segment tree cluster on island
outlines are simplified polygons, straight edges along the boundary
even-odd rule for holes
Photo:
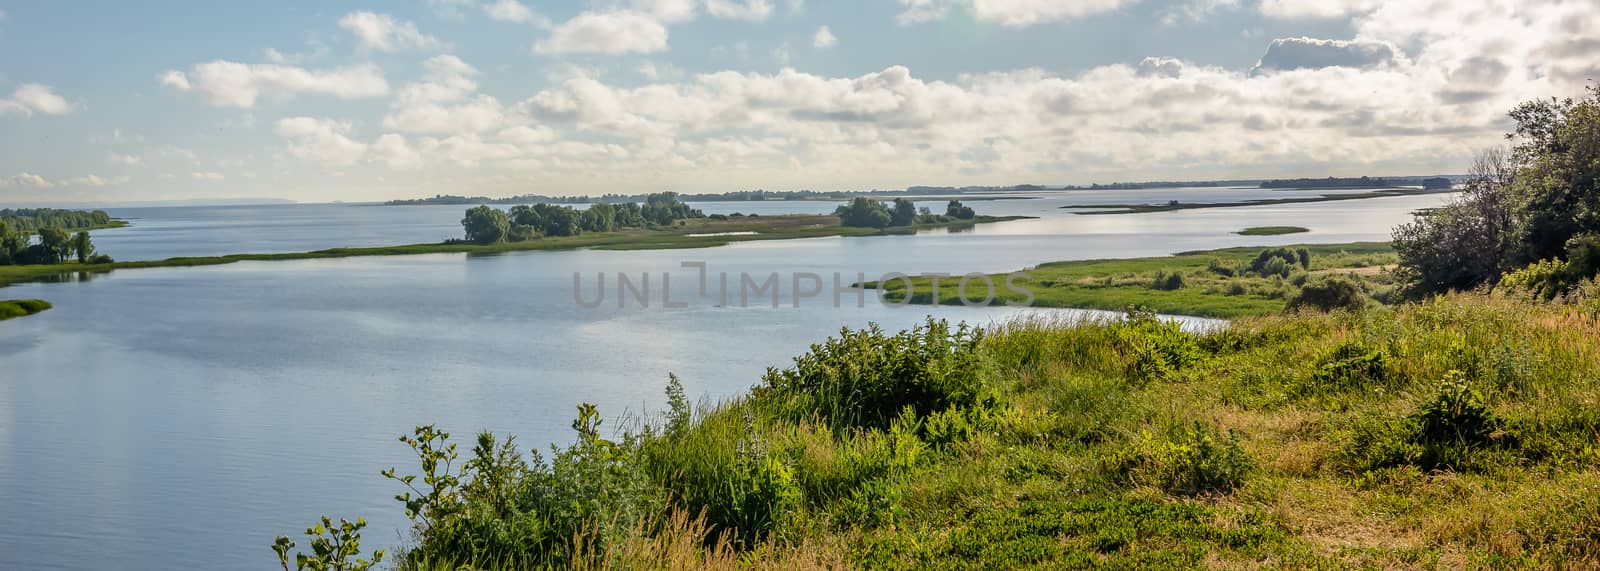
[[[462,222],[466,241],[481,244],[492,244],[502,242],[521,242],[546,237],[576,236],[584,232],[608,232],[625,229],[670,226],[682,220],[705,217],[703,213],[682,202],[676,193],[665,192],[647,195],[642,204],[635,202],[593,204],[583,211],[566,206],[543,203],[514,206],[506,212],[483,204],[467,210]]]
[[[1343,178],[1329,177],[1321,179],[1307,178],[1269,180],[1261,182],[1259,187],[1263,189],[1331,189],[1348,188],[1355,189],[1388,188],[1406,185],[1419,185],[1428,190],[1450,189],[1454,182],[1448,177],[1406,178],[1374,178],[1363,176],[1356,178]]]
[[[836,209],[834,214],[840,218],[841,225],[848,227],[881,228],[910,226],[918,224],[931,224],[973,219],[976,215],[972,208],[962,205],[960,201],[953,200],[948,203],[944,214],[934,214],[927,207],[918,208],[910,199],[898,198],[887,204],[881,201],[863,197],[857,197]]]
[[[33,232],[39,236],[38,244],[33,243],[30,232],[13,227],[8,221],[0,220],[0,265],[59,264],[75,259],[80,263],[108,263],[113,260],[107,255],[98,254],[87,231],[70,232],[62,228],[50,226],[35,228]]]
[[[90,230],[112,226],[118,222],[103,210],[64,210],[53,208],[0,208],[0,223],[4,223],[12,231],[27,234],[38,232],[40,228],[59,228],[63,230]]]

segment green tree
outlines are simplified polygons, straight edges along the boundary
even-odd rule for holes
[[[1600,232],[1600,121],[1600,87],[1591,87],[1585,99],[1534,101],[1517,106],[1509,115],[1517,123],[1510,152],[1490,151],[1479,156],[1461,197],[1445,207],[1421,214],[1411,223],[1397,228],[1393,237],[1403,275],[1413,296],[1462,289],[1494,282],[1504,273],[1541,260],[1559,258],[1573,247],[1573,240]]]
[[[890,226],[909,226],[915,223],[917,212],[915,205],[911,200],[903,198],[894,198]]]
[[[40,244],[43,248],[47,263],[59,263],[69,258],[72,246],[70,235],[63,229],[52,227],[39,229]]]
[[[843,226],[852,227],[883,228],[889,226],[892,221],[892,216],[888,208],[880,201],[870,199],[863,197],[857,197],[835,209],[835,215],[839,217]]]
[[[91,258],[95,255],[95,248],[87,231],[79,231],[72,237],[72,248],[80,264],[81,263],[88,263]]]
[[[492,244],[502,241],[509,231],[510,224],[506,213],[497,209],[484,205],[467,210],[461,222],[465,230],[466,240],[481,244]]]
[[[947,205],[946,216],[963,220],[971,219],[975,217],[975,213],[973,209],[963,205],[960,201],[952,200]]]

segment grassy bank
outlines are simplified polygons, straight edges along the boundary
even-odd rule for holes
[[[1345,244],[1283,246],[1292,253],[1304,249],[1308,255],[1307,264],[1281,263],[1265,274],[1250,271],[1250,267],[1263,252],[1277,248],[1245,247],[1182,253],[1172,256],[1126,259],[1071,261],[1044,264],[1024,272],[1029,276],[1016,282],[1017,288],[1032,291],[1032,306],[1120,311],[1131,306],[1142,306],[1163,314],[1227,318],[1281,313],[1300,287],[1334,275],[1360,283],[1367,295],[1385,299],[1392,293],[1393,285],[1381,268],[1396,261],[1392,248],[1386,243],[1351,243]],[[937,280],[939,305],[962,305],[958,287],[963,277],[934,278],[915,277],[911,281],[911,304],[932,304]],[[987,276],[995,285],[993,304],[1024,303],[1028,294],[1006,288],[1007,273]],[[905,300],[906,281],[896,280],[884,284],[886,299]],[[978,304],[989,289],[975,277],[968,285],[968,299]],[[866,287],[878,287],[877,282],[869,282]]]
[[[4,320],[36,314],[51,308],[51,304],[42,300],[34,299],[23,299],[21,300],[0,300],[0,320]]]
[[[392,471],[420,533],[391,557],[404,569],[648,568],[799,569],[857,567],[900,569],[1115,568],[1591,568],[1600,563],[1600,411],[1600,353],[1592,342],[1600,333],[1594,314],[1491,297],[1456,295],[1400,308],[1245,319],[1226,329],[1192,333],[1143,316],[1126,321],[1020,321],[981,333],[933,323],[900,335],[849,330],[760,379],[747,397],[690,407],[680,390],[669,384],[670,411],[620,433],[601,431],[596,410],[580,407],[577,443],[532,462],[505,439],[481,434],[469,453],[429,426],[406,439],[428,469],[407,480],[414,467]]]
[[[784,215],[778,216],[745,217],[720,220],[706,218],[689,220],[672,227],[542,238],[523,242],[490,244],[444,243],[355,248],[336,248],[306,252],[271,254],[239,254],[205,257],[181,257],[162,260],[86,264],[70,263],[43,265],[0,266],[0,285],[29,281],[49,280],[79,272],[99,273],[122,269],[216,265],[245,261],[270,261],[446,253],[484,254],[516,251],[565,250],[587,248],[621,250],[698,248],[720,246],[735,242],[842,236],[865,236],[910,233],[927,229],[961,227],[977,224],[1022,219],[1027,217],[980,217],[970,220],[882,229],[842,227],[837,217],[824,215]]]
[[[1067,205],[1060,208],[1083,210],[1074,214],[1087,215],[1103,215],[1163,212],[1192,209],[1241,207],[1324,202],[1403,196],[1449,193],[1452,189],[1429,189],[1397,188],[1338,194],[1325,194],[1307,197],[1244,200],[1246,201],[1194,203],[1174,201],[1156,204],[1101,204]]]
[[[1239,235],[1250,236],[1272,236],[1299,233],[1305,233],[1311,231],[1307,228],[1292,226],[1265,226],[1247,228],[1235,233]]]

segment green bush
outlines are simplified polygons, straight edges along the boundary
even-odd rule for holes
[[[1164,381],[1173,380],[1178,372],[1203,360],[1206,355],[1197,342],[1195,336],[1183,331],[1180,322],[1159,319],[1152,313],[1142,310],[1132,310],[1124,321],[1114,327],[1118,337],[1131,352],[1132,360],[1128,372],[1128,377],[1141,381]]]
[[[1311,379],[1312,387],[1316,389],[1327,389],[1342,390],[1368,388],[1373,385],[1384,383],[1389,376],[1389,356],[1386,351],[1379,349],[1375,350],[1358,340],[1343,343],[1334,348],[1319,355]]]
[[[1180,272],[1168,272],[1164,270],[1158,270],[1150,286],[1152,289],[1164,291],[1171,291],[1183,288],[1185,284],[1183,276]]]
[[[1253,469],[1253,464],[1231,433],[1224,439],[1196,421],[1192,426],[1179,425],[1158,436],[1147,431],[1142,433],[1128,446],[1113,456],[1109,467],[1133,484],[1158,487],[1169,493],[1189,495],[1211,492],[1227,492],[1239,486]]]
[[[864,330],[842,330],[840,336],[812,346],[810,352],[796,358],[792,369],[770,369],[752,392],[754,400],[796,420],[818,415],[837,431],[853,427],[885,428],[908,406],[919,416],[954,407],[967,407],[977,404],[985,390],[979,367],[978,345],[983,333],[964,324],[952,330],[946,321],[932,320],[890,337],[875,324]]]
[[[1342,310],[1347,311],[1359,311],[1366,306],[1366,297],[1359,285],[1344,278],[1331,278],[1315,283],[1307,284],[1287,300],[1286,307],[1287,311],[1298,311],[1308,308],[1316,309],[1325,312]]]

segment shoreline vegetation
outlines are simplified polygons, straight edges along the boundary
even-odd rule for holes
[[[530,241],[477,244],[463,242],[429,243],[393,246],[336,248],[304,252],[265,254],[238,254],[198,257],[179,257],[157,260],[98,263],[76,263],[0,266],[0,286],[29,281],[42,281],[80,273],[102,273],[122,269],[219,265],[243,261],[272,261],[446,253],[491,254],[522,251],[567,250],[589,248],[607,250],[682,249],[720,246],[735,242],[808,238],[865,236],[903,234],[939,228],[962,228],[980,224],[1025,219],[1031,217],[1013,216],[1003,217],[977,216],[972,219],[881,229],[842,226],[838,217],[831,215],[775,215],[720,219],[704,218],[685,220],[683,224],[657,228],[581,234],[574,236],[545,237]]]
[[[1082,215],[1110,215],[1164,212],[1193,209],[1241,207],[1309,203],[1448,193],[1455,191],[1448,188],[1386,188],[1343,194],[1324,194],[1312,197],[1304,197],[1265,199],[1256,199],[1228,202],[1220,202],[1192,203],[1173,200],[1166,203],[1154,204],[1085,204],[1060,206],[1064,209],[1083,210],[1073,214]],[[1292,189],[1277,189],[1286,191]]]
[[[1243,236],[1272,236],[1311,232],[1308,228],[1293,226],[1263,226],[1246,228],[1234,233]]]
[[[1029,276],[1016,284],[1030,294],[996,286],[990,305],[1024,302],[1031,296],[1031,307],[1120,311],[1140,306],[1160,314],[1230,319],[1278,314],[1301,302],[1306,289],[1338,288],[1345,306],[1364,307],[1369,299],[1386,302],[1396,299],[1394,275],[1386,270],[1398,259],[1389,243],[1360,242],[1340,244],[1295,245],[1279,247],[1239,247],[1180,253],[1168,256],[1053,262],[1022,271]],[[911,287],[910,305],[932,305],[935,290],[938,294],[938,305],[964,305],[960,293],[961,275],[941,278],[916,277],[883,283],[885,299],[896,303],[906,300],[907,282]],[[1010,273],[986,275],[988,283],[1005,284]],[[973,276],[973,292],[988,292],[983,280]],[[865,282],[864,287],[876,288],[880,282]],[[976,293],[967,301],[982,303]]]
[[[0,321],[32,315],[51,309],[52,305],[43,300],[35,299],[20,299],[16,300],[0,300]]]

